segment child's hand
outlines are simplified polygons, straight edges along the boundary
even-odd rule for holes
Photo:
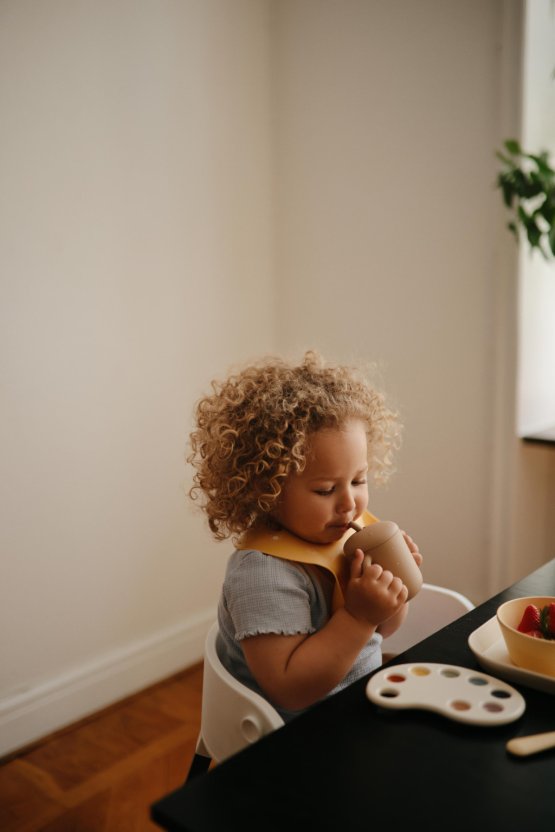
[[[403,584],[400,578],[394,577],[390,571],[384,569],[378,564],[372,563],[370,557],[364,555],[362,549],[356,549],[351,561],[345,589],[345,609],[354,618],[364,621],[372,626],[377,627],[398,612],[407,601],[408,593],[407,587]]]
[[[414,541],[405,531],[401,530],[403,536],[412,554],[417,566],[420,568],[423,561],[423,557],[419,550],[418,545]]]

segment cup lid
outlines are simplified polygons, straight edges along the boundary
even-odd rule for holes
[[[399,530],[397,523],[390,521],[378,521],[367,526],[359,531],[355,531],[346,541],[344,545],[344,553],[349,556],[353,554],[355,549],[360,548],[364,551],[375,548],[381,545],[395,535]]]

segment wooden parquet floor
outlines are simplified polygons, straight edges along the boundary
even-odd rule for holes
[[[161,830],[148,819],[151,804],[184,782],[193,755],[200,724],[202,685],[202,665],[197,665],[120,702],[45,739],[0,762],[0,832],[152,832]]]

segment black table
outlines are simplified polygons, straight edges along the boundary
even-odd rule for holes
[[[429,711],[415,710],[395,711],[374,706],[364,694],[369,676],[314,707],[310,711],[154,804],[150,816],[161,828],[171,831],[232,830],[305,830],[347,832],[351,830],[407,830],[409,826],[448,832],[502,832],[555,829],[555,749],[525,758],[513,757],[504,746],[510,737],[555,730],[555,696],[507,680],[525,696],[526,710],[517,721],[501,726],[478,727],[456,722]],[[446,663],[482,670],[467,644],[470,633],[493,616],[500,603],[511,598],[530,595],[555,595],[555,559],[390,662],[391,666],[409,661]]]

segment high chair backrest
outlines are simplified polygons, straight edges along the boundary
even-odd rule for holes
[[[284,724],[283,720],[276,710],[261,696],[237,680],[228,672],[219,659],[216,648],[218,625],[216,621],[211,627],[205,640],[201,727],[200,738],[205,749],[212,760],[219,762],[259,739],[266,734]]]
[[[419,592],[409,603],[409,611],[403,624],[394,634],[383,641],[382,649],[385,654],[399,654],[474,608],[474,604],[465,596],[458,592],[444,587],[424,582]]]

